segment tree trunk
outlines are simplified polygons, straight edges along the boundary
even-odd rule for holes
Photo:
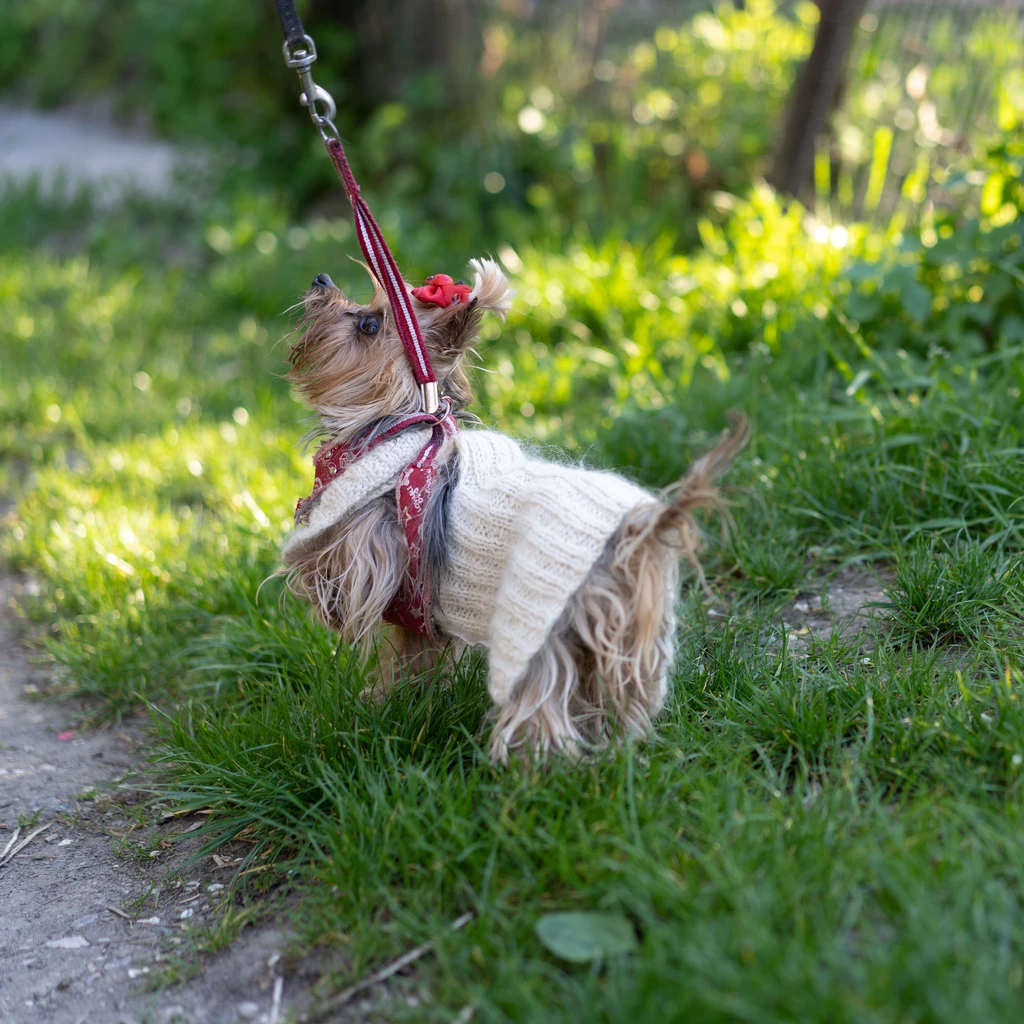
[[[800,197],[812,183],[815,146],[818,139],[827,129],[829,120],[839,101],[845,80],[847,58],[866,0],[817,0],[821,16],[812,52],[802,68],[789,97],[781,141],[776,151],[771,177],[772,184],[779,190]]]
[[[356,0],[340,5],[334,0],[315,0],[314,7],[320,11],[319,22],[330,20],[347,28],[356,40],[356,52],[351,55],[352,72],[366,91],[361,98],[368,109],[374,109],[383,102],[397,97],[411,77],[432,69],[438,71],[444,88],[451,91],[456,102],[472,97],[475,84],[474,72],[482,46],[481,21],[478,6],[471,0]]]

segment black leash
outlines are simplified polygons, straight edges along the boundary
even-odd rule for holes
[[[311,67],[317,59],[317,51],[313,40],[305,31],[293,0],[275,0],[275,5],[285,39],[283,52],[286,65],[297,72],[303,87],[299,102],[309,109],[311,118],[321,135],[325,143],[332,139],[341,142],[335,125],[336,105],[330,94],[313,81]]]
[[[275,0],[275,4],[285,40],[289,48],[294,48],[304,43],[307,38],[305,31],[293,0]]]

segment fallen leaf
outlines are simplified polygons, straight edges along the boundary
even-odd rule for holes
[[[560,958],[578,963],[584,963],[632,952],[638,948],[632,923],[623,914],[586,911],[550,913],[541,917],[535,925],[535,933],[545,947]]]

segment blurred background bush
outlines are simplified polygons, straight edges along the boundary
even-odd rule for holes
[[[903,181],[923,168],[978,161],[991,138],[1016,126],[1024,83],[1019,3],[946,0],[855,2],[836,0],[707,5],[691,0],[623,4],[616,0],[450,0],[432,5],[409,0],[339,3],[312,2],[299,5],[320,46],[317,75],[339,101],[338,127],[357,153],[364,176],[439,225],[482,225],[490,234],[520,223],[562,234],[583,220],[594,237],[612,230],[647,240],[667,231],[689,245],[697,240],[693,216],[716,190],[741,191],[768,170],[782,136],[786,103],[805,116],[807,96],[831,118],[804,117],[799,143],[818,153],[813,181],[848,216],[895,208]],[[170,138],[230,146],[232,169],[246,180],[280,185],[298,209],[332,187],[317,141],[297,113],[294,76],[280,61],[279,31],[272,4],[90,0],[10,0],[0,47],[0,90],[32,104],[57,105],[98,95],[113,100],[121,116],[140,119]],[[851,22],[842,46],[826,53],[830,72],[814,82],[796,82],[796,72],[811,52],[817,32],[839,16]],[[833,85],[827,96],[813,86]]]
[[[1021,169],[1024,158],[1024,48],[1020,2],[985,4],[963,0],[698,3],[538,0],[299,4],[321,54],[315,76],[338,100],[338,123],[361,181],[411,279],[460,266],[474,253],[495,251],[515,278],[521,299],[507,327],[488,325],[481,388],[486,414],[525,433],[586,445],[624,409],[675,407],[697,379],[714,380],[726,402],[729,381],[748,361],[783,362],[792,383],[827,371],[855,397],[899,362],[908,380],[925,377],[950,356],[980,356],[1024,342]],[[119,116],[205,154],[186,191],[167,204],[139,203],[97,216],[86,199],[59,204],[28,189],[0,207],[0,247],[35,254],[8,266],[0,324],[15,359],[34,360],[52,337],[55,376],[4,386],[5,447],[71,429],[45,416],[74,390],[91,430],[124,431],[133,399],[143,399],[138,425],[163,401],[171,418],[276,402],[282,395],[279,318],[312,274],[328,269],[356,289],[360,271],[344,267],[343,253],[356,253],[343,196],[298,100],[296,76],[284,66],[272,3],[134,0],[8,0],[0,49],[0,87],[8,103],[60,106],[93,98],[112,105]],[[102,381],[90,330],[114,341],[120,373]],[[124,402],[119,426],[99,412],[112,388]],[[94,261],[49,263],[39,242]],[[69,299],[77,290],[104,297],[98,314]]]

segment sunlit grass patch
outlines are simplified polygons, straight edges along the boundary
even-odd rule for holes
[[[71,465],[62,460],[41,469],[3,546],[13,561],[43,575],[41,596],[26,609],[42,621],[57,619],[42,640],[48,652],[66,670],[62,677],[75,691],[98,699],[97,714],[119,714],[142,701],[181,692],[188,670],[187,646],[213,616],[237,609],[240,591],[248,595],[276,566],[276,547],[290,520],[293,497],[303,476],[297,451],[277,434],[229,422],[219,427],[171,427],[158,436],[136,438],[117,445],[92,445],[78,452]]]

